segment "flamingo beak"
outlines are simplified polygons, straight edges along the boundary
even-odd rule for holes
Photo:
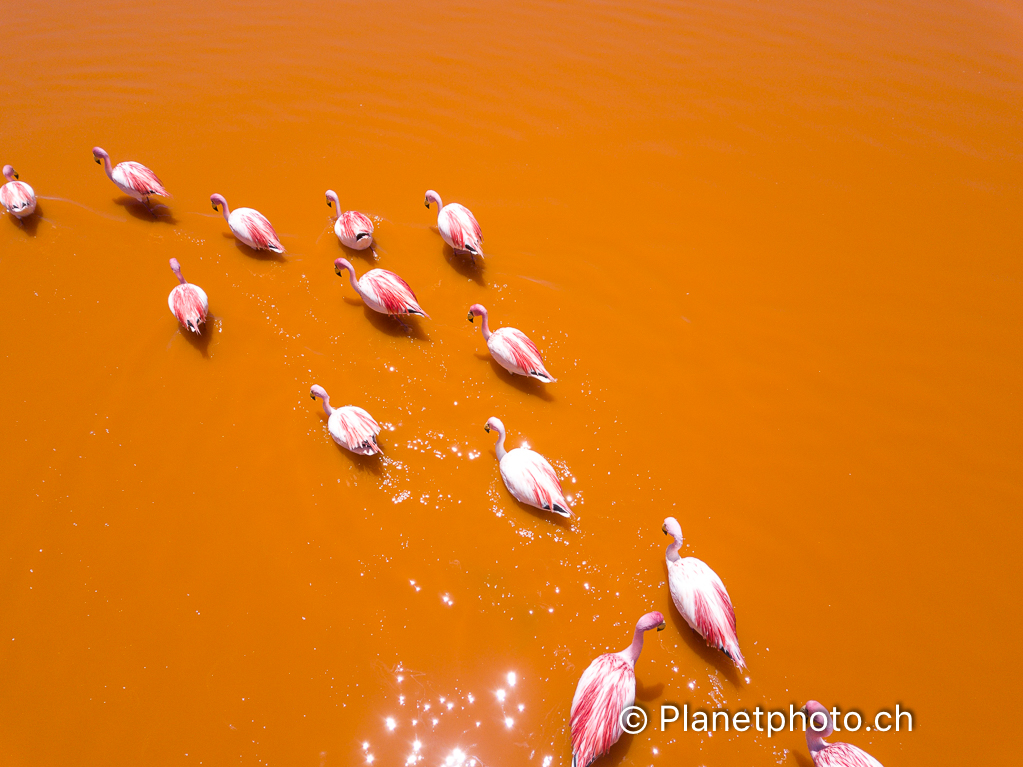
[[[666,622],[662,621],[657,627],[657,631],[662,631],[666,626]]]
[[[491,430],[489,423],[485,425],[485,432],[489,433]]]
[[[468,321],[470,322],[474,322],[474,316],[472,312],[470,311],[468,314]]]
[[[214,211],[218,211],[218,208],[216,203],[214,203],[213,202],[212,207]]]
[[[19,174],[15,171],[13,174],[16,180],[20,178]]]
[[[310,394],[311,398],[311,399],[315,400],[316,399],[316,395],[313,393]]]
[[[428,199],[426,200],[425,201],[425,205],[428,210],[430,206],[430,202]]]
[[[332,202],[329,198],[327,201],[327,203],[328,207],[332,207]]]
[[[97,164],[101,164],[101,161],[99,157],[94,157],[95,161]]]
[[[666,525],[662,524],[662,532],[666,535],[668,535],[668,531],[666,527]]]
[[[341,271],[342,270],[338,267],[335,267],[335,272],[338,277],[342,276]]]

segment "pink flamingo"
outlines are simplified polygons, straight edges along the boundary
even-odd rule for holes
[[[221,194],[213,194],[210,199],[214,210],[218,210],[218,205],[223,207],[223,215],[235,237],[244,244],[255,250],[267,250],[277,253],[285,252],[276,232],[268,219],[256,210],[249,208],[238,208],[231,212],[225,199]]]
[[[341,211],[337,194],[332,190],[327,190],[326,195],[328,207],[336,206],[338,214],[334,227],[335,234],[344,246],[357,250],[363,250],[372,247],[374,227],[371,219],[362,213],[355,211]]]
[[[137,200],[150,204],[149,197],[153,195],[167,197],[171,196],[165,189],[159,179],[152,170],[139,163],[131,161],[123,161],[112,168],[108,153],[100,147],[94,147],[92,151],[96,162],[103,164],[106,174],[123,193]]]
[[[557,381],[545,369],[542,357],[536,346],[524,333],[513,327],[503,327],[491,332],[488,326],[488,314],[486,308],[479,304],[475,304],[469,308],[468,321],[473,322],[475,316],[482,316],[482,333],[492,357],[510,373],[532,377],[545,383]]]
[[[320,397],[323,401],[323,407],[328,416],[328,431],[337,444],[354,453],[367,456],[383,452],[377,443],[377,436],[382,429],[367,411],[357,406],[331,407],[329,403],[329,396],[323,388],[314,384],[310,391],[312,400]]]
[[[515,448],[509,451],[505,450],[505,440],[506,434],[503,422],[495,417],[490,417],[485,426],[485,430],[488,434],[493,428],[499,434],[496,449],[501,477],[509,492],[519,501],[527,505],[543,510],[551,511],[564,517],[572,517],[570,507],[564,496],[560,482],[551,464],[541,455],[526,447]]]
[[[599,655],[586,669],[579,680],[571,706],[570,721],[572,737],[573,767],[587,767],[616,743],[623,731],[620,719],[624,711],[634,705],[636,689],[634,667],[642,650],[645,632],[652,629],[661,630],[665,627],[664,615],[656,611],[644,615],[637,623],[633,640],[630,646],[621,652]]]
[[[843,742],[828,744],[823,740],[832,734],[834,728],[827,709],[817,701],[809,700],[803,709],[809,717],[809,725],[806,730],[806,739],[815,767],[883,767],[878,761],[856,746]],[[818,725],[823,725],[820,731],[814,731]]]
[[[187,282],[181,274],[180,265],[176,258],[170,258],[170,267],[178,279],[180,284],[174,287],[168,297],[168,306],[180,323],[192,332],[200,333],[199,325],[205,323],[208,310],[208,299],[204,291],[198,286]]]
[[[454,203],[443,205],[440,197],[434,190],[427,190],[425,198],[425,204],[428,209],[431,202],[437,203],[438,211],[438,228],[443,239],[456,253],[469,253],[474,264],[476,256],[483,257],[482,246],[483,239],[481,229],[473,215],[469,210],[460,204]]]
[[[429,318],[419,305],[414,293],[408,284],[397,274],[383,269],[372,269],[357,280],[354,268],[350,262],[343,258],[339,258],[334,261],[337,276],[342,276],[342,270],[347,270],[352,287],[370,309],[380,313],[398,317],[402,315],[416,315]]]
[[[4,165],[2,173],[9,182],[0,187],[0,203],[5,209],[19,220],[30,215],[35,211],[37,202],[34,190],[31,186],[18,180],[19,176],[11,165]]]
[[[738,644],[734,610],[729,596],[721,580],[715,572],[701,560],[691,557],[681,558],[678,552],[682,542],[682,535],[679,523],[671,516],[664,520],[662,531],[674,539],[667,549],[666,558],[670,594],[676,607],[691,628],[706,640],[708,645],[721,649],[741,670],[746,666]]]

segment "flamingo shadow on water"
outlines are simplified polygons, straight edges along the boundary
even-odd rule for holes
[[[183,327],[179,324],[174,335],[180,335],[186,340],[188,344],[198,351],[204,359],[210,358],[209,347],[211,340],[211,336],[214,331],[210,324],[215,323],[217,318],[211,313],[208,313],[199,333],[196,333]],[[173,341],[173,334],[168,344],[168,349]]]
[[[163,203],[148,204],[127,196],[122,196],[112,201],[123,208],[128,214],[137,219],[149,222],[157,222],[175,225],[178,221],[169,207]]]
[[[504,368],[488,353],[474,352],[478,360],[488,362],[498,377],[513,387],[526,394],[537,397],[547,402],[553,402],[556,398],[547,390],[547,385],[530,377],[510,373]]]
[[[250,258],[261,261],[266,261],[280,263],[286,262],[286,257],[282,254],[272,251],[255,249],[238,240],[232,233],[222,233],[223,237],[233,241],[238,251]]]
[[[800,767],[815,767],[813,759],[797,750],[794,750],[790,752],[794,762]]]
[[[365,305],[362,300],[343,295],[342,300],[347,304],[354,307],[361,307],[364,311],[365,317],[374,328],[392,337],[406,337],[422,341],[430,341],[429,337],[415,319],[408,317],[409,321],[396,315],[387,315],[376,312]]]
[[[672,623],[687,646],[705,662],[713,667],[718,671],[734,686],[739,687],[744,680],[732,661],[723,651],[708,645],[702,636],[689,626],[677,609],[673,606],[668,610]]]
[[[384,465],[379,455],[362,455],[352,452],[336,442],[331,436],[327,427],[329,417],[321,410],[318,414],[327,438],[337,450],[341,454],[362,474],[371,474],[375,477],[382,477]]]
[[[574,532],[575,528],[572,521],[576,518],[574,514],[572,518],[567,518],[547,510],[534,507],[515,498],[507,489],[502,482],[502,486],[508,499],[520,509],[526,512],[531,516],[545,523],[554,525],[565,532]],[[489,453],[496,458],[496,451],[492,450]]]
[[[42,218],[41,208],[37,202],[35,211],[30,215],[20,219],[14,215],[6,214],[5,217],[12,219],[15,227],[23,231],[29,236],[33,237],[37,236],[39,222]]]
[[[442,244],[442,255],[451,267],[459,274],[475,282],[482,287],[486,287],[487,285],[484,275],[485,266],[483,257],[475,258],[467,253],[459,253],[446,244]],[[436,227],[429,227],[435,231],[440,232]]]

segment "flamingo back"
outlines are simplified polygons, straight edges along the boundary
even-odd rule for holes
[[[564,496],[560,482],[552,466],[543,456],[527,448],[516,448],[507,452],[500,464],[501,476],[509,490],[516,499],[533,507],[554,512],[566,517],[571,516],[569,505]]]
[[[442,226],[447,229],[452,245],[456,249],[482,255],[482,245],[483,239],[481,229],[473,215],[468,209],[457,203],[450,203],[442,208],[440,214]]]
[[[337,224],[340,229],[339,236],[355,241],[360,234],[367,234],[372,235],[374,228],[372,221],[368,217],[361,213],[356,211],[346,211],[339,216],[337,220]]]
[[[145,166],[139,163],[131,161],[127,161],[117,164],[112,173],[114,179],[137,194],[143,197],[154,195],[166,197],[170,196],[155,173]]]
[[[842,742],[836,742],[825,747],[813,755],[815,767],[883,767],[878,761],[858,747]]]
[[[668,562],[669,580],[669,589],[674,603],[689,625],[699,633],[708,644],[724,651],[739,668],[744,668],[745,664],[737,639],[735,614],[730,598],[721,580],[713,570],[699,559],[690,557]]]
[[[363,292],[378,304],[383,307],[386,313],[391,315],[414,314],[427,316],[418,303],[415,295],[411,288],[401,277],[394,273],[383,269],[373,269],[366,273],[359,281],[359,285]]]
[[[208,308],[208,300],[204,291],[197,286],[190,283],[176,285],[169,295],[168,300],[169,308],[181,324],[193,332],[200,333],[199,325],[203,324],[206,320]]]
[[[251,241],[257,249],[263,249],[283,254],[284,249],[275,230],[267,218],[257,211],[249,208],[238,208],[230,214],[232,226],[237,219],[237,227],[247,239]]]
[[[523,333],[516,328],[504,327],[493,332],[487,343],[489,348],[499,363],[511,372],[533,377],[539,380],[552,382],[556,380],[545,369],[541,353],[533,342]]]
[[[31,186],[26,183],[18,181],[11,181],[0,187],[0,205],[16,216],[27,215],[35,210],[36,202],[35,193]]]
[[[608,751],[620,737],[622,733],[620,718],[623,710],[635,702],[635,677],[633,667],[618,654],[604,654],[595,659],[583,673],[577,686],[571,709],[570,720],[572,739],[573,767],[588,767],[594,760]]]
[[[328,428],[332,436],[339,445],[357,453],[367,455],[382,451],[377,444],[376,437],[381,430],[380,426],[366,410],[356,406],[345,406],[335,410],[328,420]]]

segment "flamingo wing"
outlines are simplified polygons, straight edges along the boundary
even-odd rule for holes
[[[114,170],[114,175],[120,175],[122,183],[144,197],[155,195],[170,197],[159,179],[154,172],[142,164],[131,161],[126,161],[118,164]]]
[[[617,654],[604,654],[595,659],[583,673],[577,686],[571,707],[570,722],[572,738],[573,767],[587,767],[597,758],[608,751],[620,737],[622,733],[620,718],[623,710],[635,702],[635,676],[632,666]]]
[[[737,639],[735,614],[730,598],[722,582],[715,572],[701,560],[691,557],[668,563],[669,577],[669,588],[674,603],[689,625],[699,633],[709,645],[716,647],[726,653],[739,668],[744,668],[745,664]]]
[[[241,228],[245,231],[247,237],[259,248],[283,254],[284,249],[275,230],[267,218],[257,211],[247,208],[241,208],[236,211]]]
[[[560,482],[552,466],[542,455],[526,448],[517,448],[508,452],[500,463],[500,469],[503,480],[514,497],[523,503],[567,517],[571,516],[570,506],[564,496]]]
[[[366,410],[356,406],[346,406],[336,409],[328,421],[328,427],[336,441],[343,446],[354,452],[369,455],[382,451],[375,440],[381,430],[380,426]]]
[[[440,214],[445,217],[450,236],[456,249],[472,253],[476,255],[483,255],[481,246],[483,239],[481,229],[473,214],[465,207],[456,203],[445,205]]]
[[[488,346],[501,362],[508,361],[524,375],[530,376],[546,382],[552,382],[556,381],[545,369],[542,356],[535,344],[523,333],[516,328],[506,327],[493,332],[488,342]]]
[[[817,752],[814,756],[815,767],[883,767],[878,761],[858,747],[842,742],[836,742]]]
[[[13,213],[16,213],[35,205],[35,193],[31,186],[23,182],[17,181],[12,181],[0,187],[0,203],[4,208]]]
[[[176,286],[171,292],[168,299],[169,308],[181,324],[193,332],[200,333],[199,326],[205,322],[208,309],[208,298],[202,289],[195,285],[187,283]]]
[[[373,269],[365,274],[359,281],[360,288],[367,293],[379,304],[385,307],[387,313],[393,315],[411,314],[429,317],[419,305],[416,297],[410,286],[398,274],[382,269]]]
[[[348,211],[341,214],[339,220],[345,237],[355,240],[359,239],[363,236],[371,236],[374,230],[373,223],[368,217],[361,213],[356,211]]]

